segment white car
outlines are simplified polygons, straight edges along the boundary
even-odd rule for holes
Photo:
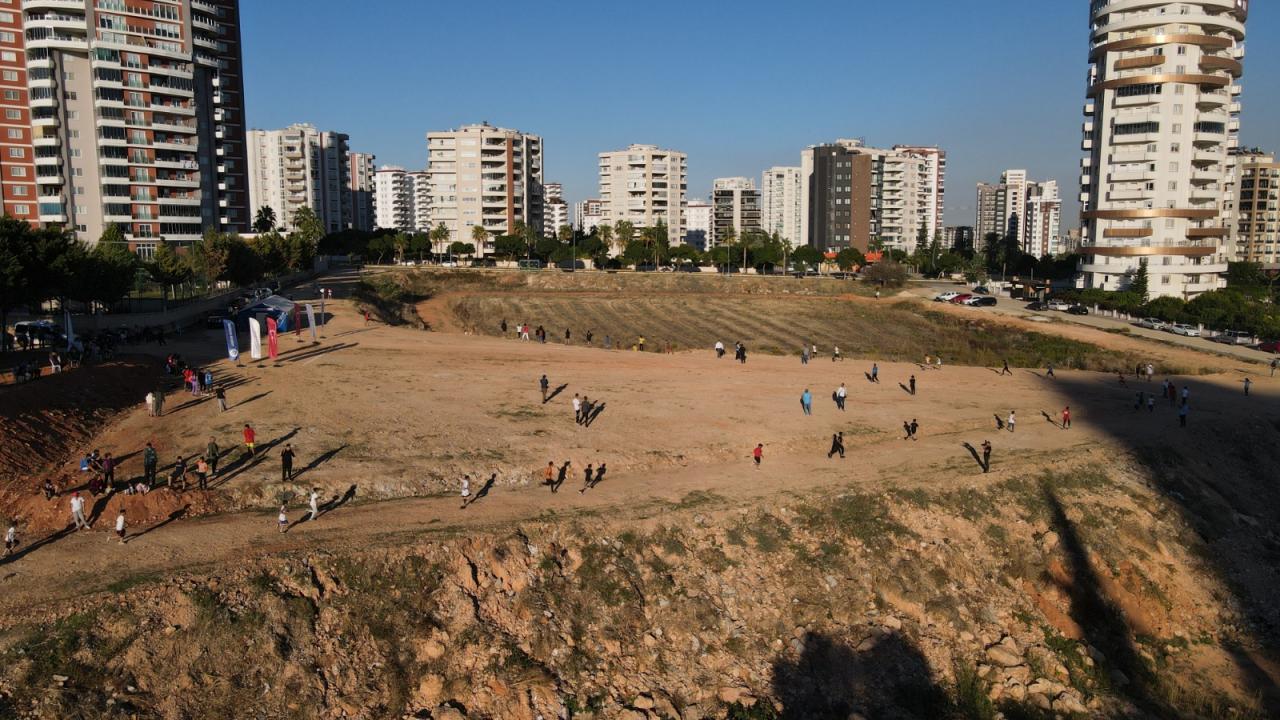
[[[1049,310],[1060,311],[1067,311],[1071,305],[1065,301],[1059,300],[1050,300],[1047,306]]]
[[[1200,331],[1197,327],[1186,324],[1179,323],[1170,325],[1165,328],[1167,331],[1177,335],[1188,337],[1200,337]]]
[[[937,295],[934,299],[935,302],[948,302],[962,294],[959,292],[949,291]]]
[[[1156,318],[1143,318],[1134,323],[1135,326],[1148,329],[1157,330],[1165,330],[1168,324]]]

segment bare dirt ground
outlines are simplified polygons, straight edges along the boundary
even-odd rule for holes
[[[708,350],[719,336],[707,325],[702,350],[672,353],[608,351],[576,343],[539,343],[461,333],[454,310],[459,302],[499,302],[483,293],[438,296],[418,308],[437,333],[368,323],[343,300],[331,304],[334,316],[318,346],[285,335],[279,363],[211,361],[218,379],[234,382],[228,412],[220,414],[212,400],[172,394],[165,418],[149,418],[141,407],[112,417],[91,444],[126,458],[120,474],[141,474],[141,447],[150,440],[160,453],[162,470],[178,455],[198,454],[211,437],[223,448],[222,472],[209,491],[157,490],[145,497],[114,496],[97,504],[92,531],[66,532],[67,498],[46,501],[37,491],[42,476],[75,477],[69,456],[41,472],[27,472],[11,482],[4,500],[18,519],[24,545],[0,567],[0,628],[22,624],[150,577],[216,572],[284,553],[313,549],[351,550],[587,516],[642,522],[710,496],[716,512],[727,516],[762,504],[817,500],[842,492],[900,493],[983,490],[1054,467],[1068,473],[1091,464],[1107,464],[1126,450],[1176,445],[1185,454],[1212,457],[1221,438],[1200,428],[1276,422],[1280,382],[1248,364],[1066,324],[1042,325],[1002,316],[986,322],[1057,335],[1208,374],[1173,378],[1192,393],[1190,428],[1180,428],[1175,407],[1167,402],[1135,412],[1135,394],[1158,389],[1129,377],[1123,386],[1113,374],[1058,369],[1054,379],[1035,366],[1002,377],[994,368],[951,365],[932,370],[910,362],[879,362],[879,384],[868,381],[871,360],[819,358],[804,366],[797,358],[752,354],[744,366]],[[217,353],[221,336],[209,333],[182,338],[175,347],[192,359]],[[577,394],[599,403],[602,410],[588,428],[575,424],[570,400]],[[559,313],[556,297],[506,300],[502,310]],[[556,494],[541,484],[543,468],[570,462],[567,480]],[[306,495],[317,487],[328,508],[317,521],[303,522]],[[286,442],[297,450],[296,478],[281,480],[278,457]],[[257,430],[260,455],[243,459],[239,432],[246,422]],[[977,447],[986,439],[994,445],[992,471],[986,474],[963,444]],[[771,303],[847,303],[877,312],[874,299],[771,299]],[[119,545],[110,531],[119,506],[128,509],[130,542]],[[609,467],[604,482],[580,494],[586,464]],[[844,432],[847,458],[827,458],[832,434]],[[275,509],[284,501],[293,524],[285,534],[277,532]],[[842,382],[848,387],[848,410],[839,412],[830,396]],[[537,380],[545,372],[556,395],[543,403]],[[799,397],[806,388],[813,394],[813,417],[802,414]],[[463,504],[458,489],[463,476],[470,476],[473,501]],[[764,463],[754,468],[749,453],[758,442],[764,444]],[[903,424],[916,420],[920,439],[904,440]],[[998,428],[1011,412],[1017,413],[1016,431]],[[1247,372],[1255,383],[1248,399],[1239,385]],[[1069,430],[1059,424],[1068,405],[1074,422]],[[721,297],[718,318],[737,308]]]

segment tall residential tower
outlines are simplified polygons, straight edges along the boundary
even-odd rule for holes
[[[1168,2],[1109,2],[1095,0],[1091,4],[1091,47],[1083,147],[1088,154],[1082,162],[1082,286],[1107,290],[1124,290],[1141,264],[1147,264],[1149,295],[1187,297],[1223,287],[1228,255],[1225,241],[1230,229],[1223,211],[1229,150],[1238,144],[1239,95],[1248,0],[1211,0]]]
[[[623,220],[630,222],[637,231],[665,222],[670,245],[682,243],[685,232],[685,216],[687,184],[687,156],[682,152],[660,149],[654,145],[631,145],[626,150],[599,153],[599,178],[600,198],[605,206],[605,221],[614,225]]]

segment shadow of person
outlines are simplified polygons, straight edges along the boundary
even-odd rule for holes
[[[0,565],[4,565],[18,560],[37,550],[54,543],[70,535],[74,534],[75,530],[74,526],[69,526],[61,530],[56,531],[24,547],[5,558],[0,559]]]
[[[1041,411],[1042,416],[1051,424],[1055,425],[1056,427],[1063,428],[1063,424],[1058,421],[1047,412],[1045,411]]]
[[[353,483],[345,492],[342,496],[334,495],[330,500],[320,507],[321,515],[326,515],[330,512],[336,510],[349,502],[356,496],[357,486]]]
[[[583,426],[590,427],[595,421],[604,411],[606,407],[606,403],[602,402],[595,406],[590,415],[586,419]]]
[[[546,404],[550,402],[564,391],[568,386],[567,382],[557,387],[549,393],[543,403]]]
[[[778,720],[844,719],[857,715],[868,718],[899,720],[951,717],[951,703],[946,692],[935,682],[927,659],[911,641],[898,633],[875,630],[858,642],[857,649],[823,633],[808,633],[798,641],[800,648],[798,658],[779,658],[772,667],[772,684],[774,695],[783,706]]]
[[[963,447],[967,449],[973,457],[978,466],[985,471],[989,470],[982,461],[979,451],[968,442],[962,442]]]
[[[870,372],[864,372],[865,379],[869,382],[875,382]]]
[[[600,484],[607,471],[607,466],[603,462],[598,468],[592,482],[588,485],[588,489],[593,489]]]
[[[347,447],[347,443],[325,452],[318,456],[305,466],[293,474],[295,479],[329,461]]]
[[[996,422],[996,429],[1001,430],[1005,429],[1005,422],[1003,418],[1001,418],[999,414],[993,414]]]
[[[189,503],[172,512],[167,518],[152,526],[142,531],[127,537],[127,541],[132,541],[151,533],[179,519],[185,515],[190,508]]]
[[[899,387],[906,393],[910,395],[912,393],[910,389],[907,385],[902,383],[898,383]]]

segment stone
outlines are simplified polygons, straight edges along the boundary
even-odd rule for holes
[[[431,716],[434,720],[466,720],[465,716],[455,708],[446,706],[441,706],[432,711]]]
[[[414,697],[414,703],[426,707],[437,705],[443,700],[444,680],[441,676],[433,674],[427,674],[420,682]]]
[[[646,694],[641,694],[631,703],[632,707],[641,710],[649,710],[655,708],[655,703],[652,697]]]
[[[894,630],[900,630],[902,627],[902,621],[896,617],[890,616],[886,616],[881,621],[884,626]]]
[[[1091,710],[1070,693],[1064,693],[1057,698],[1052,702],[1052,711],[1059,713],[1064,713],[1072,715],[1081,715],[1088,714]]]
[[[992,663],[1001,667],[1010,668],[1019,666],[1023,664],[1023,660],[1021,656],[1001,645],[997,645],[987,649],[986,653],[988,658]]]
[[[726,704],[736,704],[745,692],[740,688],[732,687],[721,687],[717,693],[717,698],[722,702]]]
[[[1052,710],[1052,701],[1046,696],[1039,693],[1028,693],[1027,697],[1027,701],[1039,708],[1045,710]]]
[[[1022,702],[1026,697],[1026,688],[1020,684],[1014,684],[1006,687],[1005,694],[1010,699],[1015,702]]]
[[[1050,531],[1043,535],[1040,541],[1041,549],[1045,552],[1051,551],[1057,547],[1060,541],[1059,535],[1056,532]]]

